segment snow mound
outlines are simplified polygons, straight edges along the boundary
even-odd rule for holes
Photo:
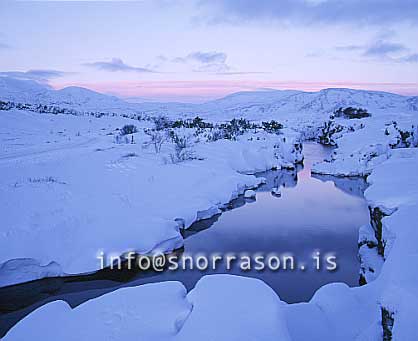
[[[250,199],[255,199],[256,196],[256,192],[253,190],[247,190],[246,192],[245,190],[244,197]]]
[[[60,266],[56,262],[51,262],[45,265],[41,265],[40,261],[33,259],[14,259],[6,262],[0,265],[0,287],[15,284],[29,281],[46,277],[51,277],[60,276],[64,274]]]
[[[187,295],[187,299],[193,307],[192,311],[183,324],[175,340],[216,340],[221,341],[262,340],[290,340],[282,309],[284,305],[270,287],[260,280],[227,275],[205,276],[198,282],[193,290]]]
[[[167,282],[165,283],[144,285],[139,288],[124,288],[85,303],[73,309],[64,301],[56,301],[41,307],[18,323],[6,336],[3,340],[28,340],[28,335],[35,340],[54,341],[77,340],[81,341],[104,340],[124,341],[129,340],[172,340],[178,331],[178,320],[181,320],[190,313],[192,306],[186,299],[186,290],[180,282]],[[47,328],[44,322],[49,320]]]

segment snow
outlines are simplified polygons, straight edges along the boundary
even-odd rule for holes
[[[280,197],[281,195],[281,189],[277,187],[275,188],[273,188],[271,192],[273,195]]]
[[[36,104],[51,105],[68,108],[85,112],[90,111],[120,112],[124,111],[128,111],[132,112],[137,111],[134,106],[116,97],[105,95],[80,87],[69,87],[58,90],[51,89],[50,87],[40,84],[34,81],[21,80],[0,76],[0,100],[5,101],[10,101],[25,104]]]
[[[26,274],[32,273],[34,278],[40,278],[51,261],[61,266],[61,273],[79,273],[97,270],[101,264],[97,256],[102,250],[106,255],[118,255],[131,250],[141,253],[156,251],[168,252],[182,246],[183,242],[177,221],[181,220],[187,229],[195,220],[205,219],[219,213],[221,207],[248,189],[257,187],[263,180],[250,174],[287,165],[300,157],[300,152],[293,149],[295,143],[292,135],[283,143],[282,136],[263,133],[241,135],[238,141],[219,140],[215,142],[196,141],[193,145],[195,159],[177,163],[170,162],[170,155],[173,151],[173,144],[167,141],[159,154],[151,148],[143,148],[143,143],[149,137],[141,130],[133,136],[135,144],[115,143],[116,129],[133,121],[118,117],[91,118],[82,116],[41,114],[15,110],[4,111],[0,117],[0,131],[2,142],[2,154],[0,158],[0,171],[2,175],[0,182],[3,227],[0,236],[1,244],[9,247],[0,249],[0,264],[16,259],[30,259],[39,263],[39,274],[34,274],[34,265]],[[10,273],[7,277],[9,284],[19,283],[22,269],[15,267],[16,280]],[[133,122],[140,127],[150,126],[148,122]]]
[[[256,192],[253,190],[246,190],[244,194],[244,197],[250,199],[255,199],[256,195]]]
[[[120,341],[131,339],[175,341],[186,340],[217,340],[222,341],[247,340],[251,341],[290,340],[282,309],[284,303],[280,301],[274,291],[261,281],[234,276],[214,275],[203,277],[189,294],[180,282],[169,282],[144,285],[139,288],[125,288],[85,303],[72,309],[63,301],[52,302],[38,309],[27,317],[6,335],[5,340],[22,341],[27,339],[28,334],[34,339],[45,340],[75,340],[110,339]],[[45,329],[45,321],[49,322]]]
[[[391,148],[400,144],[400,132],[393,128],[392,122],[394,121],[393,116],[385,114],[374,117],[359,119],[361,120],[339,120],[340,124],[351,126],[358,124],[357,121],[361,121],[362,128],[355,127],[353,132],[349,132],[342,135],[337,141],[338,147],[334,153],[332,162],[327,162],[314,165],[313,172],[320,174],[330,174],[340,176],[368,176],[376,166],[388,159]],[[413,132],[417,132],[418,115],[404,114],[396,114],[397,125],[404,131]],[[411,140],[412,146],[417,143]]]
[[[143,340],[170,340],[177,333],[181,321],[190,314],[193,307],[186,299],[186,290],[182,284],[177,282],[166,282],[159,284],[149,284],[141,286],[140,291],[135,288],[123,288],[109,295],[103,296],[85,303],[73,309],[64,301],[56,301],[41,307],[25,318],[18,328],[12,329],[3,340],[23,341],[28,339],[28,335],[35,340],[86,340],[128,340],[132,339]],[[47,328],[44,321],[49,321]]]
[[[30,82],[13,81],[0,78],[0,100],[41,101],[78,109],[129,110],[151,114],[169,113],[172,117],[201,115],[219,121],[242,116],[253,120],[276,119],[286,123],[282,135],[248,132],[234,141],[219,140],[215,142],[193,141],[194,158],[178,163],[169,162],[174,146],[167,141],[159,153],[141,147],[148,137],[141,129],[149,127],[150,122],[129,120],[119,116],[96,118],[79,116],[41,114],[19,110],[2,111],[0,117],[0,205],[2,209],[2,227],[0,235],[0,253],[0,286],[43,277],[96,270],[100,264],[96,256],[99,251],[118,255],[130,250],[144,253],[153,250],[169,251],[181,246],[183,242],[179,229],[189,227],[194,221],[216,215],[224,204],[256,187],[263,181],[250,174],[272,168],[291,167],[302,160],[298,136],[315,137],[333,110],[341,106],[366,107],[373,115],[368,118],[350,120],[337,118],[332,123],[344,127],[334,136],[337,147],[330,160],[313,166],[316,173],[342,176],[367,175],[368,187],[364,194],[370,208],[382,212],[381,235],[376,231],[378,222],[360,228],[359,235],[361,265],[367,284],[354,289],[340,283],[329,284],[319,289],[310,302],[287,305],[264,283],[253,279],[221,275],[203,277],[189,294],[178,282],[168,282],[118,290],[71,309],[63,301],[53,302],[41,307],[18,323],[6,336],[5,340],[26,340],[29,334],[33,339],[52,340],[93,339],[196,340],[382,340],[382,308],[394,314],[393,340],[417,340],[416,319],[418,311],[418,259],[417,255],[418,231],[415,217],[418,207],[417,98],[379,92],[338,89],[328,89],[313,93],[269,90],[236,94],[223,99],[199,105],[177,104],[134,104],[79,88],[52,90]],[[115,143],[116,129],[133,122],[140,128],[134,136],[134,143]],[[385,248],[382,256],[375,247],[379,242]]]
[[[43,265],[36,259],[29,259],[21,258],[19,259],[14,259],[4,262],[0,267],[0,287],[9,285],[19,283],[27,282],[35,279],[39,279],[47,277],[51,277],[60,276],[64,274],[59,264],[55,262],[51,261],[50,263]]]
[[[415,317],[418,312],[417,303],[417,297],[418,271],[415,265],[417,261],[416,248],[418,235],[415,217],[418,207],[418,180],[415,172],[418,165],[418,148],[411,149],[397,149],[392,151],[390,159],[376,168],[370,177],[371,186],[366,192],[366,197],[373,207],[379,207],[383,210],[392,210],[392,214],[382,219],[383,238],[385,245],[385,260],[379,277],[375,280],[381,287],[381,304],[394,314],[393,340],[414,339],[418,337],[414,323]]]
[[[418,335],[414,326],[415,317],[418,312],[417,298],[418,272],[415,265],[418,260],[416,254],[416,247],[418,240],[417,227],[415,217],[418,206],[418,179],[415,172],[418,167],[418,149],[413,139],[410,148],[398,148],[399,140],[393,145],[393,136],[382,134],[383,128],[388,123],[381,119],[367,122],[362,133],[354,132],[346,135],[338,140],[338,149],[334,157],[334,162],[317,165],[315,170],[338,175],[347,174],[371,174],[366,178],[369,185],[365,192],[365,197],[371,210],[377,209],[382,212],[380,240],[384,248],[384,256],[377,254],[377,248],[372,246],[377,244],[376,233],[369,225],[361,228],[359,241],[361,245],[359,252],[362,264],[362,272],[368,284],[357,289],[359,291],[372,287],[377,306],[388,311],[393,314],[394,322],[392,332],[393,340],[417,339]],[[407,123],[407,118],[401,116],[396,119],[403,120],[403,125],[414,131],[416,124],[416,116]],[[366,158],[367,163],[353,162],[352,155],[361,155]],[[371,300],[365,295],[364,300]]]
[[[51,90],[46,86],[38,83],[34,81],[24,81],[12,78],[6,77],[0,77],[0,100],[6,101],[7,100],[11,100],[23,103],[27,103],[33,101],[36,97],[45,92]]]
[[[193,117],[198,113],[200,117],[212,119],[215,117],[219,120],[228,120],[233,118],[242,117],[253,120],[264,120],[277,119],[287,121],[293,125],[301,121],[314,124],[340,107],[365,107],[371,112],[377,115],[389,113],[394,111],[406,113],[418,111],[418,107],[413,105],[417,101],[416,97],[410,97],[376,91],[372,91],[345,89],[326,89],[316,92],[308,92],[289,90],[280,90],[268,90],[249,91],[233,94],[220,99],[201,104],[153,103],[143,103],[138,105],[138,109],[148,114],[162,114],[175,117],[180,116]]]
[[[306,132],[311,125],[315,127],[325,118],[338,108],[351,106],[366,108],[375,116],[399,114],[414,114],[418,113],[417,98],[377,91],[373,91],[346,89],[326,89],[316,92],[306,92],[302,91],[265,89],[235,93],[228,96],[201,104],[175,103],[129,103],[118,98],[98,93],[87,89],[76,87],[70,87],[59,90],[51,89],[32,81],[18,80],[6,77],[0,77],[0,100],[24,103],[45,104],[51,104],[83,111],[97,111],[123,113],[130,112],[141,113],[152,116],[163,115],[173,118],[199,116],[210,121],[223,121],[241,117],[256,121],[276,119],[286,123],[295,128],[300,124]]]
[[[227,275],[213,275],[203,277],[196,285],[194,289],[187,295],[187,299],[192,305],[193,309],[177,335],[176,340],[217,340],[221,341],[260,340],[290,340],[284,318],[283,307],[284,303],[280,301],[275,292],[260,280]]]

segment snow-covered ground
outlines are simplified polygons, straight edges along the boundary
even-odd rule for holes
[[[151,138],[142,129],[150,127],[150,121],[134,121],[119,116],[98,118],[83,116],[41,114],[14,109],[0,112],[0,206],[2,210],[2,227],[0,237],[0,283],[4,285],[52,275],[95,270],[100,264],[96,257],[99,250],[119,254],[129,250],[144,252],[155,250],[169,251],[183,245],[179,227],[188,227],[193,221],[216,214],[223,205],[247,189],[256,187],[260,181],[250,173],[289,165],[302,159],[296,144],[298,136],[317,137],[324,133],[323,124],[338,106],[367,107],[372,117],[351,120],[340,118],[331,119],[326,137],[338,146],[331,161],[315,165],[315,172],[323,174],[368,176],[369,187],[365,193],[371,212],[371,224],[360,229],[359,246],[365,285],[354,289],[338,282],[319,288],[310,302],[287,305],[267,286],[259,280],[224,275],[203,277],[189,294],[179,282],[168,282],[115,291],[71,309],[65,302],[58,301],[43,306],[17,324],[6,336],[5,340],[26,340],[29,334],[35,339],[50,340],[125,339],[158,340],[379,340],[391,333],[394,340],[416,340],[418,336],[414,323],[417,315],[418,292],[416,212],[418,204],[417,98],[376,92],[335,89],[312,93],[270,91],[235,95],[202,105],[184,105],[176,112],[176,105],[144,104],[131,109],[146,112],[150,115],[170,112],[177,117],[191,112],[207,117],[213,114],[213,121],[244,117],[258,120],[274,118],[287,126],[281,135],[247,132],[232,141],[223,139],[209,143],[201,136],[192,136],[191,149],[193,156],[182,162],[172,162],[175,145],[168,140],[158,153],[142,146]],[[116,129],[132,122],[140,129],[134,135],[134,143],[115,143]],[[17,100],[16,94],[7,83],[0,92],[0,100]],[[56,91],[35,89],[42,92],[37,99],[57,96]],[[77,98],[85,95],[83,90],[77,92],[70,107],[77,107]],[[90,110],[98,110],[100,105],[93,100]],[[32,86],[24,90],[29,99]],[[61,105],[70,102],[53,100]]]
[[[418,337],[414,323],[418,311],[417,306],[418,278],[416,269],[417,238],[416,234],[417,224],[414,217],[418,202],[418,178],[416,174],[418,163],[418,115],[400,112],[396,115],[385,114],[380,116],[362,119],[362,127],[345,134],[336,140],[338,147],[335,151],[331,161],[314,165],[314,172],[339,176],[354,175],[367,176],[368,187],[364,193],[369,206],[372,224],[361,227],[359,237],[359,254],[362,264],[361,269],[362,283],[367,285],[360,288],[373,287],[373,299],[382,311],[382,326],[387,338],[391,333],[393,340],[413,340]]]
[[[152,146],[145,149],[143,145],[149,138],[142,129],[126,138],[128,143],[115,143],[116,130],[133,120],[116,117],[91,118],[68,115],[53,115],[11,110],[2,112],[0,118],[0,131],[2,150],[0,158],[2,223],[1,244],[8,246],[0,249],[0,285],[10,284],[59,273],[78,273],[96,270],[101,266],[97,254],[102,251],[108,255],[118,255],[131,250],[142,253],[158,250],[165,252],[181,247],[183,243],[179,230],[178,220],[187,228],[196,220],[209,217],[220,212],[219,208],[250,188],[258,186],[261,180],[248,174],[291,165],[301,157],[300,151],[294,150],[294,139],[288,136],[284,143],[283,136],[264,133],[244,134],[236,141],[222,139],[214,142],[192,141],[190,148],[194,159],[172,163],[173,143],[168,140],[157,154]],[[133,121],[139,128],[150,123]]]

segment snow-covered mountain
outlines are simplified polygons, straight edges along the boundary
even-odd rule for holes
[[[128,111],[141,112],[152,115],[165,115],[172,118],[180,117],[193,117],[197,115],[209,120],[227,120],[237,117],[243,117],[254,120],[271,119],[288,120],[304,118],[315,119],[331,113],[337,108],[350,106],[366,108],[370,113],[381,114],[418,113],[418,97],[410,97],[384,92],[347,89],[342,88],[326,89],[316,92],[308,92],[292,90],[281,90],[267,89],[234,93],[223,98],[200,104],[178,103],[160,103],[156,102],[130,103],[116,97],[98,93],[88,89],[77,87],[69,87],[59,90],[54,90],[32,81],[24,81],[2,77],[0,81],[0,100],[51,105],[70,108],[82,111],[124,112]]]
[[[34,81],[27,80],[25,81],[7,77],[0,77],[0,100],[6,101],[12,101],[22,103],[31,103],[37,98],[46,92],[51,91],[46,85],[42,85]]]
[[[81,87],[68,87],[58,90],[52,89],[45,85],[40,84],[34,81],[21,80],[5,77],[0,77],[0,100],[6,101],[10,101],[18,103],[52,105],[65,108],[69,108],[81,111],[114,111],[118,112],[127,110],[131,111],[135,109],[132,105],[116,97],[103,94]]]
[[[191,104],[145,103],[137,105],[140,110],[151,114],[163,114],[171,116],[198,114],[205,118],[228,119],[235,117],[244,117],[257,120],[273,118],[282,119],[290,119],[299,117],[308,117],[313,118],[331,113],[336,109],[349,106],[366,108],[370,112],[379,114],[383,113],[388,114],[418,112],[418,98],[404,96],[385,92],[345,89],[326,89],[316,92],[308,92],[289,90],[264,90],[248,92],[239,92],[220,99],[201,104]]]

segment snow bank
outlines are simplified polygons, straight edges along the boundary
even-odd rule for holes
[[[418,166],[418,148],[401,148],[416,146],[415,122],[415,118],[407,120],[401,117],[402,124],[391,124],[384,120],[369,120],[363,129],[345,135],[338,140],[338,148],[332,162],[323,163],[315,166],[316,172],[340,175],[369,175],[367,181],[370,185],[364,193],[370,208],[372,226],[365,226],[360,230],[359,253],[362,263],[361,274],[365,283],[371,283],[358,289],[359,292],[363,291],[373,292],[378,309],[374,315],[384,317],[379,321],[380,333],[384,333],[386,338],[392,335],[393,340],[412,340],[418,337],[414,323],[418,310],[418,271],[416,265],[418,261],[416,247],[418,240],[417,225],[414,218],[418,207],[418,180],[416,173]],[[364,296],[365,300],[371,301],[370,297]]]
[[[244,194],[244,196],[245,198],[254,199],[256,198],[256,192],[253,190],[246,190]]]
[[[316,164],[312,169],[313,172],[319,174],[329,174],[337,176],[368,176],[376,166],[388,159],[390,150],[394,148],[417,146],[416,138],[417,134],[418,119],[416,115],[398,114],[394,122],[394,115],[384,115],[362,119],[346,120],[339,120],[339,124],[345,127],[343,134],[338,134],[335,142],[338,147],[333,153],[331,162],[324,162]]]
[[[382,228],[381,235],[385,260],[380,275],[375,281],[380,288],[381,292],[380,302],[384,309],[393,314],[394,324],[392,332],[394,340],[416,339],[418,335],[414,324],[418,311],[418,271],[415,265],[418,264],[417,250],[418,232],[415,218],[418,207],[418,179],[415,172],[418,167],[418,149],[413,147],[408,149],[398,149],[391,151],[391,156],[389,160],[375,168],[368,180],[371,184],[365,195],[372,208],[378,208],[383,212],[388,212],[392,214],[381,219]]]
[[[144,149],[141,144],[149,138],[141,131],[134,135],[134,144],[114,144],[114,135],[119,133],[115,130],[132,121],[117,117],[89,118],[64,115],[47,115],[11,110],[0,115],[0,128],[3,152],[0,158],[0,205],[2,209],[2,227],[0,237],[0,244],[8,246],[0,249],[0,263],[4,274],[1,284],[5,285],[42,277],[50,274],[79,273],[97,270],[102,264],[98,256],[102,251],[106,257],[117,256],[131,250],[141,253],[156,251],[168,252],[182,246],[183,240],[179,231],[179,220],[186,229],[196,220],[208,218],[220,212],[219,208],[241,194],[247,189],[257,187],[263,180],[248,174],[289,165],[302,154],[293,148],[297,143],[294,136],[283,142],[281,136],[263,133],[242,135],[237,141],[220,140],[215,142],[198,142],[193,144],[195,159],[173,164],[169,160],[174,148],[172,142],[165,142],[160,153],[155,153],[153,148]],[[13,267],[4,265],[8,261],[22,259],[32,259],[29,272],[27,265],[15,261]],[[58,264],[61,271],[51,271],[44,267],[52,262]],[[287,150],[286,154],[281,154],[280,150]]]
[[[175,341],[180,340],[189,341],[198,339],[203,341],[216,340],[236,341],[305,340],[339,340],[343,341],[362,340],[378,340],[381,335],[379,308],[376,302],[376,295],[365,287],[352,289],[341,283],[330,284],[318,290],[310,302],[289,305],[281,301],[274,291],[260,280],[244,277],[225,275],[212,275],[201,278],[193,290],[187,294],[183,285],[177,282],[167,282],[117,290],[96,299],[88,301],[72,309],[62,301],[53,302],[41,307],[23,319],[6,335],[5,340],[25,340],[30,333],[35,339],[50,340],[75,340],[105,339],[110,337],[114,340],[138,339]]]
[[[27,282],[32,280],[39,279],[46,277],[51,277],[60,276],[64,274],[59,264],[55,262],[51,262],[48,264],[42,265],[38,260],[34,259],[27,259],[23,258],[21,259],[14,259],[7,261],[0,266],[0,287],[20,283]]]
[[[337,149],[331,161],[314,166],[316,173],[340,175],[367,175],[371,185],[365,194],[371,208],[381,213],[373,226],[362,228],[359,240],[364,267],[380,261],[373,276],[365,273],[368,284],[357,288],[335,283],[320,288],[309,303],[286,305],[264,284],[253,279],[224,276],[204,277],[188,295],[180,283],[170,282],[119,290],[87,302],[72,310],[63,302],[54,302],[40,308],[25,318],[6,335],[6,340],[26,340],[28,335],[41,340],[92,339],[196,340],[239,340],[379,340],[392,333],[393,340],[418,340],[415,321],[418,311],[417,229],[415,218],[418,207],[417,149],[392,149],[417,146],[416,107],[411,108],[411,99],[389,94],[335,89],[312,93],[295,92],[262,94],[269,99],[267,104],[254,100],[251,115],[271,118],[273,114],[283,114],[288,124],[308,131],[305,136],[311,136],[318,127],[314,122],[339,106],[365,106],[373,113],[370,118],[342,122],[348,128],[336,137]],[[0,243],[8,246],[0,249],[2,285],[65,272],[80,272],[97,269],[96,255],[99,250],[117,254],[130,250],[142,252],[158,249],[167,251],[183,244],[178,227],[189,227],[193,221],[218,213],[221,206],[261,181],[248,174],[274,167],[285,167],[302,159],[294,137],[245,134],[234,142],[197,143],[194,147],[198,159],[176,164],[167,163],[172,147],[164,146],[159,156],[139,147],[146,137],[142,133],[135,134],[135,144],[114,145],[112,133],[125,122],[120,118],[104,118],[100,120],[34,114],[11,111],[0,116],[2,154],[0,158],[0,203],[3,215]],[[222,102],[205,104],[206,113],[222,108],[217,119],[248,114],[248,102],[239,95]],[[79,97],[81,92],[96,103],[95,95],[74,89],[61,92],[65,98]],[[381,244],[383,254],[377,254],[374,247],[369,248],[368,242]],[[14,277],[14,271],[25,270],[21,278]],[[56,127],[63,124],[63,130]]]
[[[279,299],[272,289],[260,280],[227,275],[213,275],[203,277],[196,285],[194,289],[187,295],[187,299],[194,307],[174,340],[221,340],[229,341],[252,340],[256,341],[269,340],[290,340],[284,318],[283,309],[284,304]]]
[[[134,340],[172,340],[180,327],[179,322],[189,315],[192,307],[186,298],[186,290],[180,282],[166,282],[159,284],[149,284],[141,286],[140,290],[136,288],[124,288],[112,293],[87,302],[73,309],[64,301],[56,301],[41,307],[24,319],[4,337],[4,340],[23,341],[28,339],[28,335],[35,340],[53,341],[78,340],[82,341],[99,340],[112,340],[117,341]]]
[[[52,302],[38,309],[18,323],[3,340],[26,340],[29,334],[32,338],[46,341],[65,340],[108,340],[123,341],[132,339],[173,341],[182,340],[214,340],[237,341],[246,340],[251,341],[290,340],[283,312],[283,304],[271,288],[259,280],[225,275],[213,275],[202,278],[188,295],[180,282],[169,282],[144,285],[140,287],[121,289],[85,303],[72,309],[63,301]]]

